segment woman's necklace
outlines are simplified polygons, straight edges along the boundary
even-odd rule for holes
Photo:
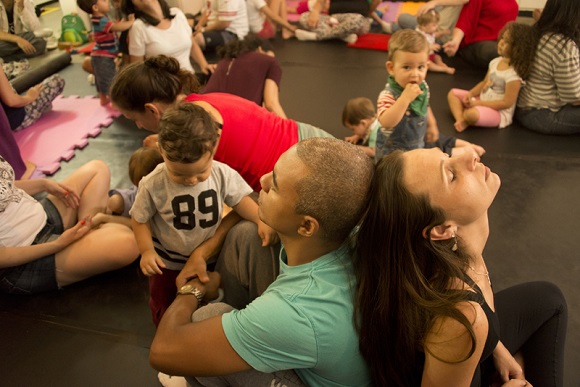
[[[473,272],[479,276],[486,276],[489,283],[490,286],[492,286],[491,281],[489,274],[489,272],[486,266],[485,261],[482,260],[485,272],[480,272],[476,271],[474,267],[470,265],[469,267]]]

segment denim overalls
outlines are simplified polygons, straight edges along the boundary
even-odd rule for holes
[[[383,156],[388,154],[396,149],[409,150],[420,148],[424,148],[425,144],[424,140],[426,132],[426,128],[427,116],[419,116],[408,109],[401,121],[396,126],[391,129],[386,129],[382,128],[377,132],[376,147],[376,151],[375,160],[377,161]],[[400,93],[398,93],[387,84],[384,90],[393,95],[396,100],[400,97]]]

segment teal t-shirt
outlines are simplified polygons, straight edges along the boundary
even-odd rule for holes
[[[289,267],[284,249],[280,251],[280,274],[264,293],[244,309],[230,312],[222,316],[223,329],[229,342],[238,354],[254,369],[268,373],[292,368],[308,386],[366,386],[371,384],[369,371],[358,350],[358,338],[353,323],[353,294],[355,279],[349,250],[344,247],[303,265]]]

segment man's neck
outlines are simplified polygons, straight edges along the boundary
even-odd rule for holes
[[[305,238],[301,237],[295,238],[291,238],[280,236],[281,241],[284,247],[286,253],[288,266],[296,266],[306,264],[311,262],[339,248],[342,243],[334,242],[330,242],[312,238]]]

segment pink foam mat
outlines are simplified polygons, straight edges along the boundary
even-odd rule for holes
[[[58,96],[53,102],[53,109],[45,114],[33,125],[14,134],[24,160],[29,160],[36,164],[38,172],[50,175],[56,172],[60,167],[60,160],[69,160],[74,156],[75,150],[84,148],[88,143],[89,137],[97,137],[101,132],[101,127],[105,127],[111,124],[114,117],[118,117],[120,113],[108,106],[102,107],[98,98],[90,97],[79,98],[75,96],[67,97]]]

